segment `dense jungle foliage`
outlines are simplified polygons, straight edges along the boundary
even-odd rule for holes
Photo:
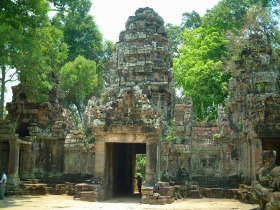
[[[114,48],[112,41],[104,40],[93,18],[89,13],[91,6],[91,0],[31,0],[27,1],[11,0],[1,0],[0,5],[0,64],[1,74],[0,81],[1,85],[0,118],[4,117],[4,98],[7,85],[16,78],[29,90],[28,99],[38,103],[48,102],[48,94],[52,89],[54,80],[53,75],[59,78],[60,84],[65,93],[64,106],[72,110],[79,124],[82,125],[83,119],[83,114],[87,102],[93,95],[98,96],[103,92],[104,82],[103,74],[108,64],[108,60]],[[218,104],[226,103],[227,95],[227,84],[231,74],[227,67],[236,57],[244,45],[250,33],[260,34],[262,38],[270,42],[279,58],[279,0],[222,0],[202,17],[195,11],[182,14],[182,23],[178,25],[166,24],[170,44],[174,57],[174,71],[176,86],[186,96],[191,96],[193,100],[195,118],[199,120],[211,120],[216,118]],[[85,73],[90,76],[85,77]]]

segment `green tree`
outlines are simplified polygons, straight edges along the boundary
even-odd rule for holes
[[[142,180],[145,180],[146,166],[146,155],[144,154],[137,154],[136,157],[136,172],[135,177],[140,176]]]
[[[97,88],[94,89],[92,94],[96,96],[101,96],[102,92],[103,94],[105,83],[105,79],[104,75],[105,75],[107,69],[109,69],[109,60],[111,55],[115,50],[115,45],[112,41],[106,40],[105,39],[104,46],[104,52],[103,56],[100,60],[98,65],[97,66],[98,81],[98,85]]]
[[[96,70],[96,65],[95,61],[89,60],[82,56],[78,56],[74,61],[66,63],[61,69],[60,76],[61,86],[65,92],[65,105],[71,109],[73,113],[78,115],[79,123],[83,123],[83,113],[87,104],[87,103],[91,96],[92,90],[95,89],[98,84],[98,76]]]
[[[1,75],[1,82],[2,86],[1,91],[1,116],[3,116],[4,90],[8,81],[7,69],[15,69],[18,78],[24,87],[25,86],[29,90],[29,94],[27,96],[29,99],[39,103],[47,100],[48,91],[52,88],[52,79],[49,74],[53,71],[58,70],[59,63],[67,56],[66,46],[61,41],[61,32],[57,29],[51,26],[47,15],[50,8],[48,0],[40,0],[18,1],[4,0],[0,2],[1,13],[0,14],[1,23],[0,21],[0,51],[1,57],[0,61]]]
[[[172,52],[173,56],[178,56],[177,50],[180,45],[182,44],[183,40],[182,36],[182,32],[187,29],[197,28],[200,26],[201,22],[201,18],[199,14],[197,12],[193,11],[190,13],[188,13],[186,12],[182,14],[182,21],[180,25],[178,26],[168,23],[166,26],[167,36],[168,34],[169,45]]]
[[[188,12],[183,13],[182,17],[182,21],[180,25],[180,29],[182,30],[189,29],[193,29],[198,28],[201,24],[201,20],[202,22],[200,15],[195,11],[190,12],[192,13],[186,13]]]
[[[98,96],[102,93],[104,86],[104,80],[103,75],[106,68],[109,57],[107,57],[111,51],[111,44],[109,41],[103,42],[102,35],[100,32],[98,27],[94,21],[94,18],[88,14],[90,10],[91,4],[91,0],[78,0],[74,1],[70,0],[51,0],[57,12],[52,21],[53,25],[54,25],[62,30],[64,35],[64,40],[69,47],[69,55],[62,70],[61,86],[66,93],[65,102],[66,107],[71,109],[74,115],[78,113],[78,119],[82,124],[82,112],[83,112],[88,99],[93,95]],[[82,57],[85,58],[84,61],[95,63],[96,67],[87,69],[87,74],[91,75],[95,75],[94,81],[90,81],[91,76],[85,80],[85,71],[77,66],[73,67],[71,74],[75,74],[75,80],[70,82],[67,81],[67,77],[64,77],[66,71],[66,67],[69,68],[82,60]],[[82,86],[83,80],[85,87],[81,87],[81,91],[74,95],[72,95],[68,92],[77,88],[76,82],[80,82]],[[79,70],[83,72],[78,73]],[[68,61],[69,65],[66,65]],[[87,68],[84,65],[83,68]],[[77,95],[81,93],[81,96]]]
[[[225,48],[226,41],[219,31],[215,30],[215,28],[204,28],[200,27],[195,29],[186,30],[183,35],[184,41],[181,48],[179,49],[180,57],[174,59],[174,67],[175,79],[178,85],[183,88],[184,95],[191,96],[193,100],[195,116],[199,119],[205,119],[207,118],[212,119],[216,116],[213,110],[215,106],[223,101],[226,85],[225,76],[221,70],[222,68],[222,63],[220,59],[226,52],[226,46]]]
[[[249,9],[243,20],[245,26],[236,34],[229,36],[230,41],[232,44],[228,46],[229,52],[231,56],[229,58],[226,62],[229,70],[231,71],[233,70],[232,66],[233,66],[236,60],[242,61],[245,65],[249,66],[252,71],[255,68],[261,68],[259,64],[256,59],[249,58],[248,55],[253,54],[253,58],[260,56],[263,52],[272,56],[271,62],[275,61],[279,63],[279,48],[280,44],[279,33],[279,13],[272,7],[264,7],[257,5],[252,5]],[[263,83],[258,85],[263,86]]]
[[[242,26],[243,26],[243,21],[242,23],[243,18],[247,11],[249,7],[247,0],[222,0],[215,6],[204,15],[202,19],[202,23],[203,27],[207,27],[209,28],[213,27],[220,30],[223,34],[224,34],[229,31],[237,31],[237,33]]]
[[[53,25],[59,28],[63,31],[64,35],[64,42],[66,42],[69,47],[69,55],[66,62],[73,61],[77,56],[81,55],[88,59],[93,60],[98,64],[100,60],[104,54],[104,48],[102,40],[102,35],[98,27],[94,21],[94,18],[88,14],[90,10],[91,6],[91,0],[77,0],[73,1],[69,0],[58,1],[54,0],[52,1],[57,8],[57,14],[53,17],[52,21]]]
[[[179,54],[178,58],[174,58],[174,67],[175,81],[183,90],[184,94],[193,98],[195,116],[199,119],[213,119],[216,115],[216,108],[217,104],[225,102],[226,96],[226,92],[225,91],[230,74],[225,71],[224,60],[229,59],[233,54],[228,53],[229,49],[227,43],[229,43],[230,37],[235,37],[244,26],[245,23],[243,19],[251,6],[256,5],[268,6],[277,4],[275,0],[261,0],[257,1],[247,0],[223,0],[205,14],[201,19],[201,23],[198,28],[194,27],[187,21],[189,28],[186,28],[183,33],[183,41],[181,46],[179,49]]]

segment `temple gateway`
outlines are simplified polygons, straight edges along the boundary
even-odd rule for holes
[[[59,194],[66,193],[82,200],[98,201],[122,195],[130,195],[137,191],[135,176],[136,168],[136,155],[141,154],[146,156],[145,178],[141,192],[141,202],[153,204],[171,203],[175,198],[192,197],[240,198],[244,202],[262,201],[264,206],[272,203],[264,194],[259,194],[254,190],[256,186],[263,192],[279,193],[280,186],[274,186],[264,178],[270,175],[270,181],[280,176],[280,108],[279,67],[271,52],[271,48],[265,43],[260,43],[262,49],[257,58],[251,50],[242,54],[243,60],[236,61],[234,74],[228,85],[232,95],[226,107],[219,106],[218,121],[204,123],[193,120],[192,98],[177,98],[175,92],[172,65],[172,57],[163,20],[152,8],[141,8],[136,11],[134,16],[130,16],[125,24],[125,30],[120,33],[115,52],[111,56],[109,66],[106,73],[106,87],[104,97],[100,98],[93,97],[89,100],[84,116],[87,136],[91,140],[87,142],[82,131],[76,129],[69,111],[62,107],[63,94],[57,82],[50,94],[50,102],[39,105],[26,100],[27,90],[20,84],[13,87],[13,101],[7,104],[8,116],[1,122],[0,133],[0,168],[7,170],[8,178],[7,192],[18,194],[43,194],[50,193]],[[244,63],[244,59],[254,62],[254,67]],[[54,74],[54,81],[58,81]]]

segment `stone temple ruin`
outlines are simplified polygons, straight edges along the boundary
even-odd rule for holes
[[[261,43],[262,48],[258,56],[247,49],[236,63],[235,73],[228,87],[232,94],[227,107],[219,107],[219,116],[217,122],[202,123],[192,120],[192,98],[177,99],[175,95],[172,67],[172,57],[170,53],[163,19],[150,8],[140,8],[126,22],[124,31],[120,33],[119,40],[116,44],[116,51],[112,54],[106,76],[106,90],[103,99],[93,97],[88,103],[84,116],[87,134],[92,138],[87,144],[81,131],[76,130],[69,113],[60,105],[64,95],[56,84],[50,95],[49,103],[38,105],[26,100],[26,90],[20,85],[13,87],[13,101],[7,104],[8,116],[1,122],[0,135],[0,167],[8,171],[8,192],[18,194],[39,194],[52,193],[57,194],[66,193],[82,200],[98,201],[122,195],[132,195],[136,190],[135,184],[136,154],[146,154],[146,169],[142,192],[141,202],[153,204],[169,203],[178,198],[193,197],[238,198],[245,202],[261,201],[262,205],[272,205],[265,193],[258,195],[251,185],[251,180],[257,180],[263,192],[279,193],[279,186],[262,185],[264,167],[258,164],[263,160],[261,155],[273,152],[275,171],[280,162],[280,111],[279,69],[268,45]],[[172,142],[166,139],[172,134]],[[250,61],[255,67],[249,65]]]

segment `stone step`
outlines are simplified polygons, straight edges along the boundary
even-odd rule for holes
[[[97,200],[97,195],[96,191],[82,191],[84,192],[80,192],[80,200],[85,201],[96,202]]]

